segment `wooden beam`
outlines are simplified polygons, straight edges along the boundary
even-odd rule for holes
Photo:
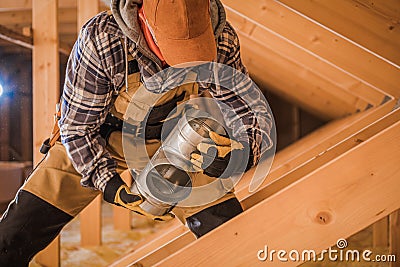
[[[373,123],[390,112],[396,102],[392,100],[381,106],[329,123],[307,135],[295,143],[282,150],[275,156],[271,171],[268,175],[263,184],[259,187],[258,191],[271,187],[275,181],[304,164],[324,153],[337,144],[342,142],[369,125]],[[247,189],[249,183],[252,178],[254,169],[251,169],[248,174],[242,179],[235,188],[237,189],[236,194],[243,202],[250,196]],[[258,173],[257,176],[263,173]],[[251,205],[250,203],[245,206]]]
[[[163,229],[161,233],[157,232],[147,238],[136,245],[128,255],[122,257],[108,267],[137,266],[150,266],[168,256],[168,253],[172,253],[188,244],[196,239],[190,231],[178,220],[174,220],[167,229]]]
[[[16,24],[22,27],[23,26],[30,26],[32,23],[32,11],[30,10],[18,10],[14,11],[8,11],[0,12],[0,25],[14,25]],[[58,9],[58,19],[59,23],[76,23],[77,16],[76,15],[76,8],[62,8]]]
[[[136,258],[134,266],[139,267],[149,266],[153,266],[159,262],[164,260],[164,259],[169,257],[169,256],[177,251],[177,248],[184,248],[188,244],[192,243],[196,240],[195,236],[189,231],[185,229],[185,232],[172,239],[170,242],[165,243],[156,250],[151,252],[151,257],[147,254],[140,257]],[[171,234],[175,236],[175,233],[171,233]],[[168,236],[168,239],[172,238]]]
[[[276,176],[275,173],[268,176],[264,183],[257,192],[247,196],[242,200],[242,205],[245,209],[253,206],[272,195],[297,181],[303,177],[308,173],[317,169],[340,155],[362,143],[370,137],[376,134],[395,122],[400,120],[400,108],[368,126],[326,150],[316,155],[312,160],[296,165],[282,176]]]
[[[123,231],[127,231],[131,230],[131,226],[132,212],[129,210],[125,208],[116,206],[113,206],[113,221],[114,229],[120,230]],[[120,176],[121,176],[122,180],[130,187],[132,184],[132,178],[128,170],[124,172],[122,172]]]
[[[399,20],[400,8],[400,2],[397,0],[387,0],[383,1],[369,0],[353,0],[354,2],[364,6],[368,8],[385,18],[390,19],[393,21]]]
[[[22,26],[31,25],[32,21],[32,14],[31,10],[22,10],[20,11],[6,11],[0,12],[0,25],[14,25],[16,24]]]
[[[116,230],[125,231],[129,231],[132,229],[131,224],[131,212],[125,208],[116,206],[114,206],[112,207],[113,217],[113,221],[114,229]]]
[[[399,66],[392,64],[384,59],[341,36],[325,28],[306,17],[273,0],[251,0],[247,1],[223,0],[224,4],[230,9],[238,13],[245,18],[252,21],[263,29],[271,32],[285,39],[292,44],[299,47],[318,58],[334,65],[351,75],[357,77],[366,83],[382,90],[388,94],[399,97],[400,93],[398,82],[400,78]]]
[[[20,64],[22,65],[19,73],[18,78],[22,86],[19,86],[18,89],[20,94],[20,109],[21,115],[19,123],[19,127],[21,135],[21,139],[19,140],[21,147],[21,155],[24,160],[32,161],[32,118],[31,114],[32,110],[32,77],[31,60],[29,57],[22,60]]]
[[[176,219],[170,222],[169,221],[169,226],[161,231],[154,232],[154,233],[146,237],[138,243],[136,244],[130,249],[128,254],[121,257],[110,265],[109,267],[126,266],[131,266],[133,259],[137,259],[152,252],[155,249],[164,245],[187,231],[187,228],[178,220]]]
[[[42,141],[46,139],[52,130],[53,124],[53,117],[55,110],[55,105],[59,99],[59,58],[58,33],[57,20],[57,14],[56,10],[58,1],[48,0],[34,0],[33,17],[33,38],[34,42],[32,58],[33,65],[32,69],[33,73],[33,92],[34,144],[34,162],[37,163],[42,156],[39,151]]]
[[[351,75],[345,71],[300,47],[289,40],[245,18],[228,7],[227,12],[229,21],[233,24],[240,36],[243,60],[256,82],[314,114],[325,119],[338,118],[364,109],[369,105],[380,105],[386,95],[356,77]]]
[[[101,245],[102,241],[101,228],[101,211],[102,195],[99,195],[81,212],[80,217],[81,241],[81,245],[86,246],[92,246]],[[77,4],[78,4],[77,12],[78,18],[77,17],[78,25],[78,31],[83,25],[87,20],[95,15],[99,12],[99,0],[78,0]]]
[[[33,21],[32,21],[34,45],[32,51],[33,101],[33,160],[35,166],[43,155],[40,154],[39,149],[43,141],[48,137],[52,130],[54,121],[53,117],[55,110],[54,108],[59,99],[59,88],[60,84],[59,79],[59,52],[57,18],[57,6],[58,0],[33,0],[33,7],[32,11]],[[36,256],[36,261],[42,265],[47,266],[60,266],[59,243],[59,237],[57,237],[48,247]]]
[[[400,46],[400,28],[396,21],[391,18],[381,16],[379,13],[375,12],[371,6],[361,5],[357,2],[353,0],[338,0],[333,3],[322,0],[308,0],[304,1],[288,0],[277,0],[296,10],[308,17],[315,20],[320,23],[338,33],[393,62],[400,66],[400,53],[397,51]],[[400,19],[399,14],[397,20]]]
[[[20,46],[27,48],[32,49],[33,45],[33,39],[29,37],[23,35],[9,29],[1,25],[0,26],[0,38],[7,41]]]
[[[267,199],[208,234],[168,257],[154,266],[190,266],[195,265],[216,266],[297,266],[301,261],[293,261],[283,262],[278,260],[275,253],[274,261],[263,262],[258,259],[257,252],[266,248],[287,251],[296,250],[301,252],[305,250],[314,250],[318,253],[335,244],[339,238],[345,238],[355,233],[387,215],[400,207],[400,197],[397,193],[400,189],[400,166],[399,162],[400,154],[400,121],[396,123],[331,161],[305,176],[300,180]],[[287,254],[283,256],[288,258]]]
[[[259,190],[265,190],[277,180],[306,162],[311,160],[328,149],[336,144],[341,142],[360,130],[382,117],[391,111],[395,101],[392,100],[381,106],[347,118],[332,122],[325,126],[304,137],[292,145],[281,151],[276,155],[268,177]],[[173,242],[174,246],[168,245],[168,251],[176,251],[182,248],[189,243],[184,243],[179,240],[185,236],[171,235],[171,239],[160,242],[146,244],[143,248],[146,252],[144,257],[142,253],[135,251],[126,255],[121,258],[121,264],[118,262],[114,263],[113,267],[121,267],[125,266],[129,263],[140,264],[143,262],[154,262],[159,259],[158,255],[163,255],[159,252],[164,250],[164,245]],[[254,174],[254,167],[244,176],[235,188],[237,198],[242,201],[252,197],[248,190],[250,182]],[[244,209],[250,207],[251,203],[248,199]],[[190,231],[186,229],[186,235],[191,235]],[[260,201],[254,201],[255,204]],[[170,230],[175,232],[175,229]]]
[[[397,262],[392,262],[390,263],[390,267],[400,267],[400,210],[398,210],[389,215],[389,220],[390,224],[389,229],[389,252],[391,255],[395,255],[396,261]]]
[[[9,29],[1,25],[0,26],[0,38],[9,42],[26,48],[31,49],[33,48],[33,43],[34,39],[32,37],[28,37]],[[63,43],[58,46],[58,51],[63,54],[68,55],[69,55],[71,48],[72,47],[64,43]]]
[[[340,87],[336,86],[325,79],[318,74],[276,53],[276,50],[270,49],[266,49],[264,45],[247,37],[240,33],[243,58],[244,63],[248,67],[250,74],[256,83],[297,105],[311,113],[325,120],[340,118],[364,109],[369,105],[360,97],[344,93],[340,98],[334,95],[335,92],[343,93]]]
[[[0,161],[10,161],[9,156],[10,134],[10,97],[6,95],[7,93],[8,92],[3,92],[3,94],[0,98],[0,115],[1,113],[0,120],[0,154]],[[4,89],[4,84],[3,87]]]
[[[3,11],[27,10],[31,9],[33,0],[2,0],[0,3],[0,12]],[[77,1],[79,0],[60,0],[59,3],[58,7],[61,8],[76,8],[77,6]],[[102,9],[109,8],[108,4],[107,6],[103,1],[100,1],[100,5]]]
[[[383,248],[387,248],[389,243],[389,232],[388,221],[388,217],[385,217],[373,224],[372,228],[373,230],[373,248],[377,248],[381,249]]]
[[[73,22],[69,23],[61,23],[59,24],[60,30],[60,36],[72,34],[78,34],[79,32],[79,30],[77,30],[78,24],[76,22]]]
[[[85,207],[85,209],[81,211],[80,215],[80,222],[81,244],[83,246],[97,246],[101,245],[102,241],[101,228],[102,223],[101,220],[101,210],[102,196],[101,194],[95,198],[89,205]]]
[[[80,28],[91,18],[100,12],[100,5],[98,0],[77,0],[77,12],[78,31],[79,33]]]
[[[0,6],[0,11],[23,10],[27,10],[32,9],[35,0],[2,0]],[[60,0],[62,1],[58,1],[58,7],[63,8],[72,8],[76,7],[77,3],[76,5],[77,0]]]

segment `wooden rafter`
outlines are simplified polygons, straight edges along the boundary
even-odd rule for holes
[[[0,4],[0,11],[21,10],[28,10],[32,9],[32,4],[33,0],[2,0]],[[58,2],[58,7],[65,8],[73,8],[77,6],[77,0],[61,0],[59,1]]]
[[[30,26],[32,23],[32,14],[31,10],[17,10],[15,11],[6,11],[0,12],[0,25],[4,25],[8,26],[9,25]],[[76,23],[77,18],[76,13],[77,12],[76,8],[59,8],[58,11],[58,16],[59,16],[58,20],[61,25],[65,23]]]
[[[400,12],[400,2],[397,0],[387,0],[383,1],[367,0],[352,0],[355,2],[372,10],[379,15],[386,18],[391,19],[394,21],[399,20]]]
[[[308,111],[321,117],[331,119],[345,116],[364,109],[369,105],[379,105],[384,98],[384,94],[364,82],[360,79],[351,75],[335,65],[324,60],[271,31],[248,20],[239,14],[227,8],[228,18],[240,35],[243,60],[256,82],[297,104]]]
[[[386,118],[373,123],[372,124],[334,146],[330,148],[313,159],[311,161],[300,164],[293,168],[292,170],[277,178],[270,176],[271,182],[264,186],[258,191],[250,196],[247,196],[242,202],[243,207],[251,207],[277,192],[283,189],[291,184],[300,180],[310,172],[315,170],[349,150],[357,146],[371,136],[388,127],[400,119],[400,110],[398,110],[390,116],[384,117]]]
[[[0,26],[0,38],[4,40],[8,41],[12,43],[29,49],[33,49],[33,38],[31,37],[25,36],[16,32],[13,31],[1,25]],[[69,55],[71,48],[70,46],[62,43],[60,43],[58,49],[60,53],[67,55]]]
[[[374,135],[365,139],[362,143],[303,177],[297,182],[292,184],[219,228],[168,257],[154,266],[189,266],[201,263],[206,266],[254,266],[267,264],[258,260],[256,253],[267,245],[270,249],[299,250],[312,249],[318,252],[331,246],[340,238],[347,237],[389,214],[400,207],[400,199],[398,195],[400,188],[400,181],[398,177],[400,170],[399,160],[400,156],[400,123],[396,117],[397,122]],[[393,113],[372,126],[370,133],[374,133],[381,123],[386,124],[391,116],[398,116]],[[296,266],[299,262],[287,262],[273,261],[272,266]]]
[[[330,30],[323,27],[319,24],[300,14],[273,0],[252,0],[246,1],[224,0],[223,3],[231,10],[237,12],[246,19],[251,19],[251,21],[262,28],[276,33],[313,54],[337,66],[348,73],[353,75],[372,85],[388,94],[399,97],[400,93],[398,82],[400,78],[399,66],[393,64],[384,59],[379,57],[362,47]]]
[[[101,245],[102,241],[101,227],[102,223],[101,218],[101,209],[102,197],[100,193],[85,209],[81,211],[80,215],[81,243],[82,246],[96,246]],[[77,0],[78,7],[77,10],[78,17],[77,19],[78,23],[77,30],[90,18],[95,15],[99,12],[99,0]]]
[[[32,62],[32,75],[33,81],[32,85],[33,121],[33,161],[34,165],[38,164],[43,155],[39,152],[42,142],[47,139],[53,128],[55,104],[59,101],[60,94],[59,85],[60,87],[59,66],[59,47],[57,17],[57,0],[33,0],[32,18],[33,16],[32,28],[35,29],[33,33]],[[59,251],[60,241],[59,236],[48,245],[46,249],[37,254],[36,261],[44,266],[59,266],[60,262]]]
[[[382,58],[344,37],[326,28],[306,17],[275,1],[269,0],[258,1],[252,0],[244,2],[225,0],[228,17],[241,37],[243,59],[254,79],[261,84],[296,103],[300,106],[319,116],[327,118],[337,118],[362,109],[366,102],[374,106],[381,104],[386,95],[399,96],[400,92],[397,82],[400,78],[399,67]]]
[[[2,0],[0,3],[0,12],[3,11],[9,11],[24,10],[28,10],[32,9],[32,1],[34,0]],[[58,8],[76,8],[77,6],[77,0],[60,0],[58,4]],[[99,2],[101,6],[101,8],[108,8],[108,7],[103,1],[99,0]]]
[[[400,55],[399,51],[400,43],[400,28],[398,24],[400,17],[400,13],[397,14],[397,18],[393,17],[389,17],[375,11],[377,9],[373,6],[363,5],[353,0],[337,0],[333,6],[331,2],[322,0],[305,0],[301,1],[291,0],[278,0],[291,7],[305,15],[317,21],[327,27],[335,31],[393,62],[400,66]],[[397,4],[393,3],[391,8],[400,8],[400,2],[396,0]],[[382,1],[375,1],[376,3]]]
[[[13,31],[1,25],[0,26],[0,38],[7,41],[20,46],[27,48],[32,49],[33,45],[33,41],[32,37],[28,37]]]

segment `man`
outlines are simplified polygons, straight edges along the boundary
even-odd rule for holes
[[[246,70],[241,63],[238,38],[234,30],[226,20],[223,7],[219,0],[143,0],[112,0],[112,13],[103,12],[88,21],[81,30],[68,62],[59,123],[62,145],[59,141],[52,147],[21,188],[0,221],[0,266],[26,266],[35,254],[44,248],[57,236],[61,229],[101,192],[106,202],[121,206],[156,220],[168,220],[174,216],[170,213],[158,216],[145,212],[138,205],[144,200],[141,195],[133,193],[121,178],[122,173],[126,173],[127,165],[122,147],[122,120],[130,120],[128,132],[135,135],[139,128],[145,128],[146,148],[150,156],[160,145],[160,125],[165,124],[166,116],[181,102],[187,100],[190,96],[208,90],[215,99],[225,103],[239,116],[245,133],[237,136],[235,140],[211,133],[212,145],[199,146],[199,152],[192,155],[192,161],[199,170],[200,178],[209,181],[218,180],[226,170],[231,157],[246,166],[239,166],[244,171],[256,164],[260,157],[262,146],[269,147],[270,143],[262,144],[268,137],[271,126],[271,117],[262,101],[255,96],[252,103],[248,105],[234,92],[229,89],[211,85],[203,87],[195,83],[186,84],[157,93],[164,84],[150,84],[151,77],[170,66],[185,71],[185,64],[192,65],[196,62],[214,61],[225,64],[245,74],[246,79],[239,89],[250,94],[255,92]],[[198,238],[241,212],[241,205],[230,190],[225,195],[209,204],[193,207],[176,207],[172,211]],[[146,101],[148,94],[166,93],[154,106],[150,107],[137,100]],[[127,114],[127,105],[137,103],[134,114]],[[249,106],[259,108],[261,116],[256,118]],[[138,94],[141,83],[145,83],[146,91]],[[148,114],[147,124],[139,120]],[[208,154],[216,150],[217,154],[215,159]],[[229,171],[231,176],[240,168]],[[203,163],[208,157],[212,162]],[[235,123],[231,123],[232,128],[236,128]]]

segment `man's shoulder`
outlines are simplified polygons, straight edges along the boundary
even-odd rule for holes
[[[98,14],[87,21],[81,28],[80,35],[84,35],[92,38],[101,35],[113,35],[117,37],[122,37],[123,33],[122,32],[110,11],[105,11]]]
[[[227,21],[226,22],[222,31],[217,40],[218,45],[221,46],[227,47],[234,48],[239,45],[239,41],[238,36],[235,30],[231,24]]]

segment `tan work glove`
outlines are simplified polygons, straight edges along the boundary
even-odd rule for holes
[[[233,175],[247,171],[252,165],[252,157],[248,143],[244,142],[239,142],[218,134],[210,130],[209,135],[210,139],[205,142],[200,143],[197,147],[198,151],[191,153],[191,161],[195,170],[202,171],[208,176],[220,178],[227,178]]]
[[[122,180],[119,175],[115,175],[107,184],[103,196],[104,200],[112,204],[123,207],[156,221],[167,221],[173,219],[174,215],[170,213],[163,215],[159,215],[159,216],[151,214],[145,211],[139,206],[144,200],[142,196],[138,194],[133,193],[130,189]]]

